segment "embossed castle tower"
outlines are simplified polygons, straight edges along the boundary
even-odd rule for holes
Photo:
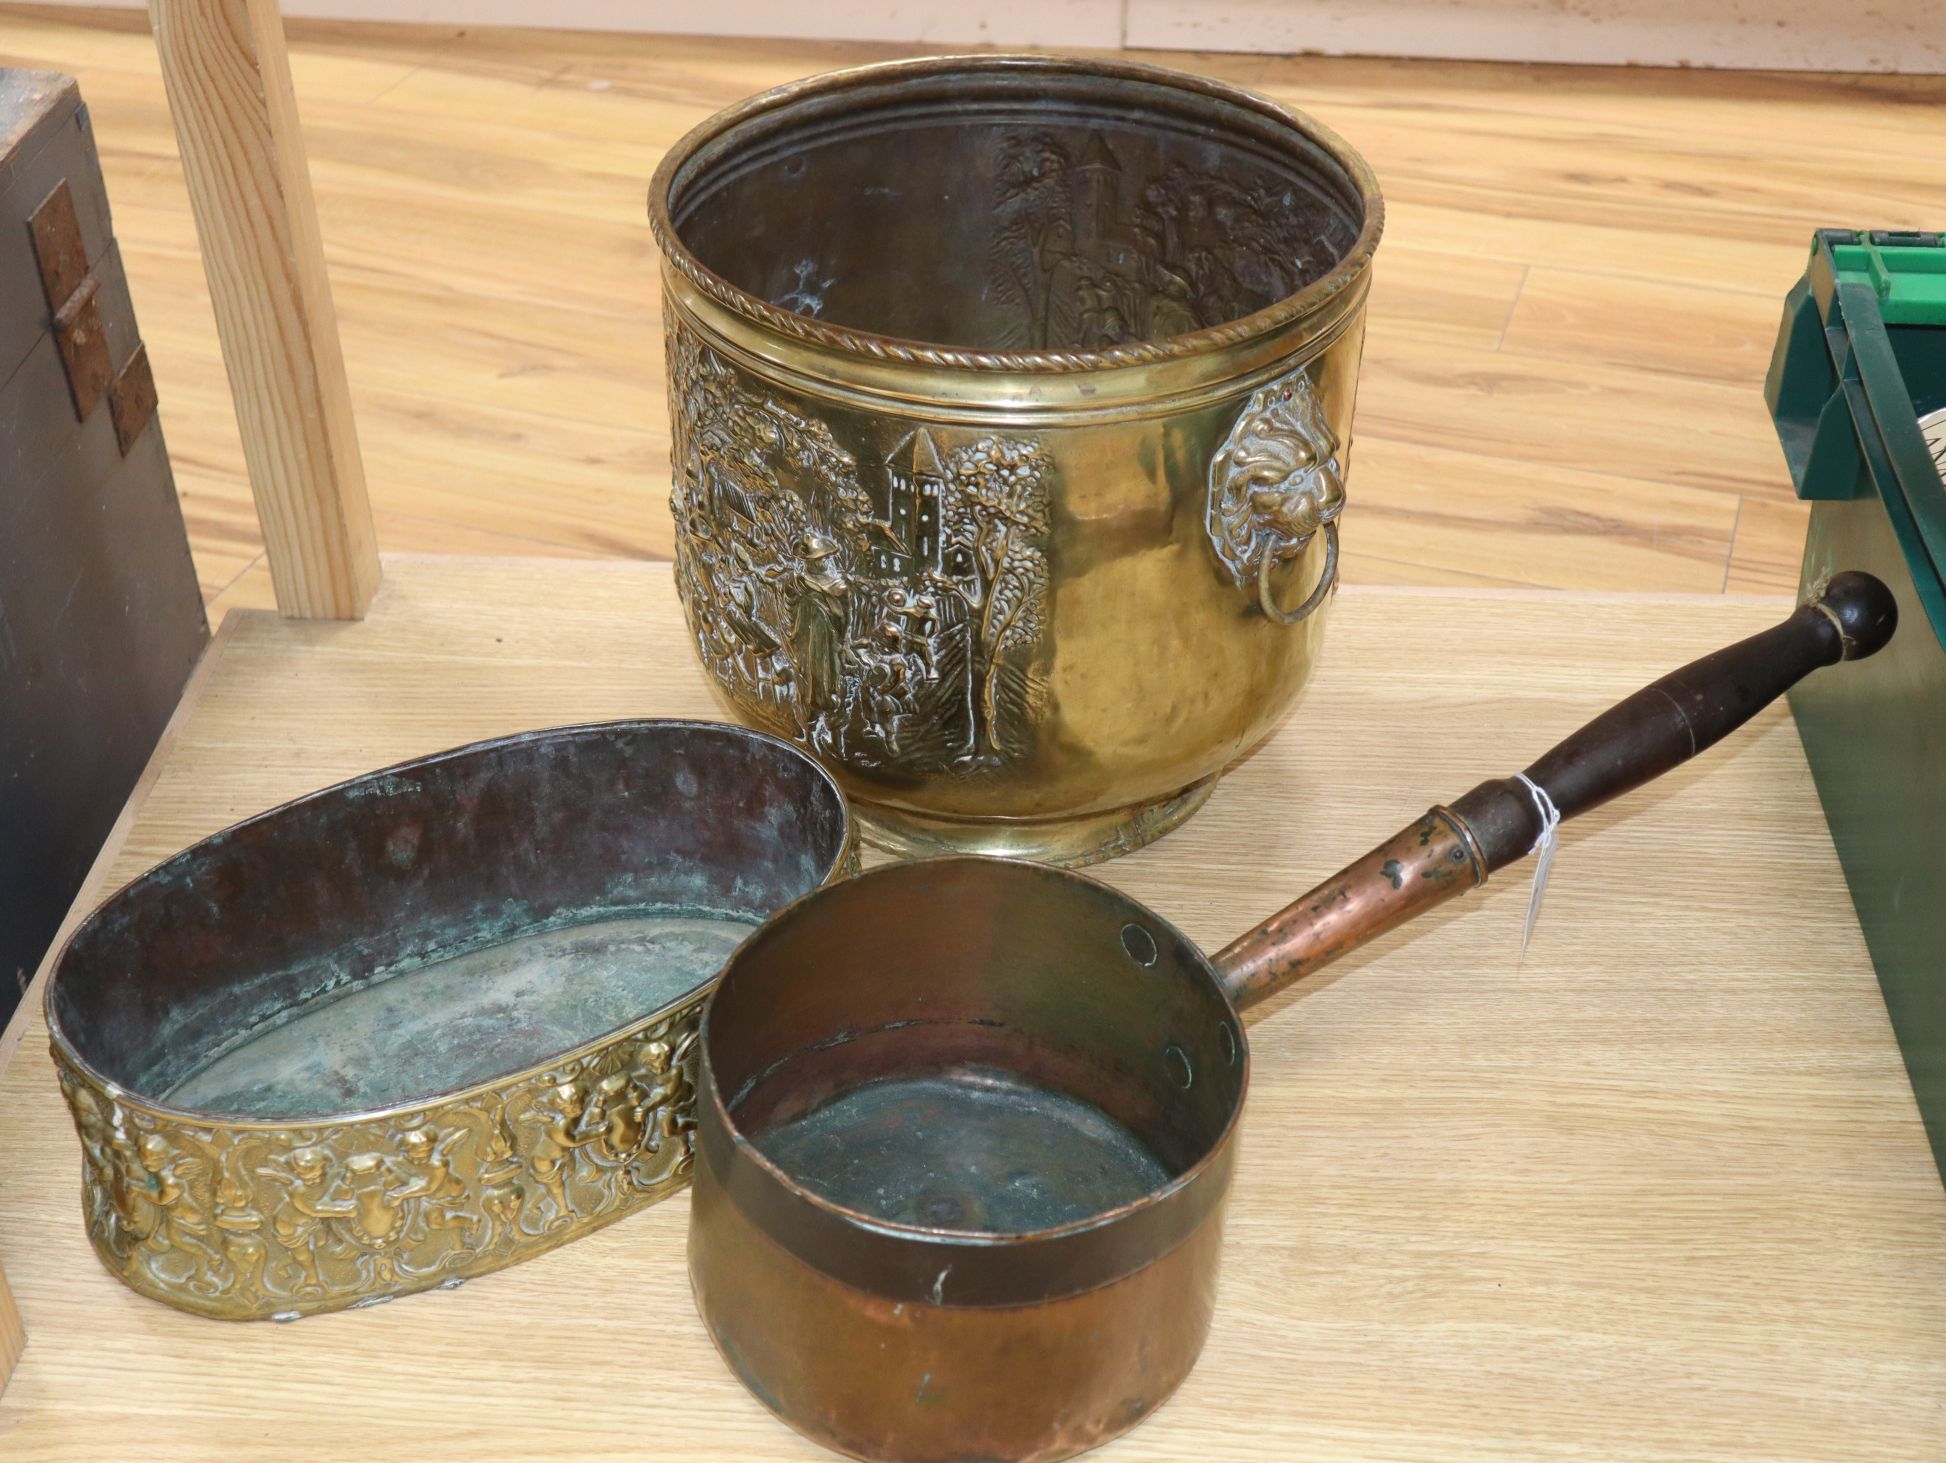
[[[942,568],[942,503],[946,472],[930,432],[923,426],[904,439],[887,456],[888,499],[885,519],[879,524],[885,535],[871,551],[870,566],[875,578],[904,579],[929,572],[937,573]]]
[[[1084,253],[1092,252],[1099,243],[1115,239],[1120,233],[1120,190],[1122,178],[1121,164],[1100,133],[1091,132],[1080,162],[1075,167],[1073,218],[1076,246]]]

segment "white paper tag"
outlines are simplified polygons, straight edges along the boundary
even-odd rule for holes
[[[1558,809],[1546,791],[1523,773],[1515,773],[1516,778],[1529,789],[1542,822],[1542,831],[1529,851],[1529,855],[1537,855],[1530,897],[1523,932],[1521,955],[1523,961],[1538,916],[1554,857],[1559,847],[1558,829],[1562,820]]]

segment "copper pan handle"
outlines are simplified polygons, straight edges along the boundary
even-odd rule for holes
[[[1549,796],[1564,821],[1646,783],[1719,742],[1813,670],[1842,660],[1863,659],[1887,644],[1897,624],[1896,603],[1884,583],[1862,572],[1832,575],[1785,621],[1663,677],[1596,718],[1532,764],[1524,775]],[[1449,806],[1440,806],[1225,948],[1214,959],[1232,1001],[1243,1009],[1320,968],[1366,941],[1485,881],[1488,875],[1527,856],[1544,828],[1538,799],[1522,781],[1509,778],[1486,781]]]

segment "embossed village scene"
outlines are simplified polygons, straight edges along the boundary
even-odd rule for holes
[[[1047,615],[1050,460],[1032,437],[981,435],[962,439],[937,426],[887,431],[884,449],[868,456],[839,444],[828,426],[753,384],[687,331],[670,331],[671,386],[686,405],[675,421],[677,579],[704,662],[723,684],[754,702],[772,728],[826,754],[862,765],[926,772],[994,767],[1023,752],[1044,688],[1034,661]]]
[[[1267,174],[1253,178],[1240,169],[1200,171],[1178,162],[1150,173],[1129,167],[1100,130],[1075,149],[1048,130],[1011,135],[1001,146],[995,183],[995,231],[985,259],[986,302],[1006,306],[1011,328],[996,344],[1015,349],[1090,350],[1171,337],[1231,322],[1288,296],[1317,273],[1316,263],[1343,251],[1342,225],[1312,197]],[[1288,241],[1314,233],[1313,249],[1292,251]]]

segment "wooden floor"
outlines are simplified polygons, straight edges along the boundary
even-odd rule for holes
[[[1347,574],[1356,581],[1689,591],[1790,591],[1804,529],[1760,395],[1778,316],[1814,225],[1946,226],[1946,78],[1832,77],[1142,53],[1255,87],[1317,114],[1370,158],[1389,197],[1364,367],[1346,536]],[[914,48],[291,22],[293,64],[381,542],[388,550],[666,557],[668,453],[654,247],[643,215],[647,180],[666,146],[709,111],[784,79]],[[76,72],[89,103],[203,584],[218,606],[269,603],[269,588],[157,63],[140,13],[0,8],[0,61]]]

